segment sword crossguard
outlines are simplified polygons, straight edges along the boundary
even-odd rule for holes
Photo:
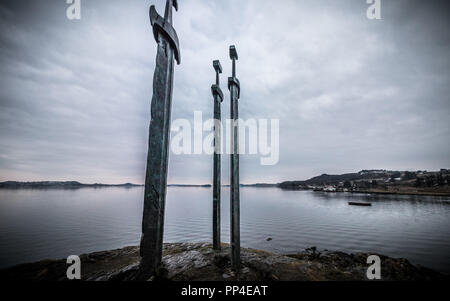
[[[233,85],[237,87],[238,93],[237,97],[239,100],[240,96],[240,84],[239,80],[235,77],[229,77],[228,80],[228,88],[231,92],[231,86],[233,86]]]
[[[153,31],[154,37],[157,43],[159,40],[159,35],[164,36],[168,41],[174,52],[175,60],[177,61],[177,65],[181,63],[181,57],[178,37],[176,32],[171,23],[171,17],[167,19],[163,18],[158,14],[154,5],[151,5],[149,13],[151,26],[153,27]],[[168,0],[167,4],[171,4],[169,3],[170,1],[177,11],[178,9],[178,4],[177,0]],[[171,8],[169,6],[169,11]]]
[[[211,86],[211,91],[213,96],[215,97],[216,95],[220,98],[220,102],[223,102],[224,96],[223,98],[223,93],[220,87],[218,87],[220,86],[219,85],[215,85],[215,84]]]
[[[229,77],[228,80],[228,88],[231,92],[231,86],[236,86],[238,91],[237,90],[238,94],[237,97],[239,100],[240,96],[240,83],[236,76],[236,70],[235,61],[238,60],[238,56],[236,48],[234,45],[231,45],[229,49],[229,52],[230,58],[232,61],[232,77]]]

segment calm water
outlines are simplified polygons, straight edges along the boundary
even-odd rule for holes
[[[280,252],[296,252],[315,245],[320,249],[339,250],[349,252],[363,251],[380,253],[395,257],[406,257],[412,262],[450,273],[450,198],[411,196],[362,195],[342,193],[334,194],[306,191],[285,191],[275,188],[241,188],[241,246]],[[113,188],[66,190],[0,190],[0,267],[47,258],[64,258],[69,255],[110,249],[139,244],[143,193],[143,188]],[[208,188],[182,188],[170,187],[167,193],[165,242],[198,241],[211,241],[212,207],[212,190]],[[222,241],[229,242],[229,190],[225,188],[222,195]],[[347,201],[372,201],[372,207],[348,206]],[[265,240],[272,236],[272,241]]]

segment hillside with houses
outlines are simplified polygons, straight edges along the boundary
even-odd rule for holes
[[[359,192],[382,193],[413,194],[436,195],[450,195],[450,169],[442,169],[438,171],[400,171],[378,170],[362,170],[358,172],[338,175],[332,175],[324,174],[302,181],[288,181],[277,184],[279,188],[293,190],[309,190],[331,192]]]

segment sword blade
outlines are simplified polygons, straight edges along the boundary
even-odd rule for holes
[[[239,130],[237,121],[239,117],[238,110],[238,91],[236,86],[233,83],[230,88],[230,96],[231,102],[230,113],[233,124],[232,131],[232,152],[230,160],[230,214],[230,229],[231,261],[232,267],[237,270],[240,265],[240,205],[239,182]]]
[[[169,149],[171,107],[173,88],[174,53],[169,42],[164,37],[160,35],[159,39],[153,83],[153,95],[151,103],[151,118],[149,130],[149,137],[146,174],[143,217],[142,224],[142,233],[140,250],[142,259],[141,264],[142,270],[150,274],[154,272],[161,262],[162,254],[165,203]]]

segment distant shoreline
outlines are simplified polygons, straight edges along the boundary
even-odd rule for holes
[[[185,187],[187,188],[192,187],[209,188],[213,186],[210,184],[168,184],[167,187]]]
[[[43,181],[29,182],[9,181],[4,182],[0,182],[0,189],[32,189],[30,188],[39,189],[43,188],[64,189],[91,188],[123,187],[127,188],[136,187],[143,187],[145,184],[135,184],[131,183],[117,184],[104,184],[100,183],[88,184],[82,183],[75,181]],[[194,187],[205,188],[209,188],[213,186],[210,184],[167,184],[167,187],[173,187],[190,188]],[[278,184],[255,183],[257,184],[240,184],[241,187],[278,187]],[[231,185],[222,185],[222,187],[228,187]]]
[[[407,195],[426,196],[444,196],[450,197],[450,193],[440,192],[419,192],[421,191],[414,192],[410,192],[390,191],[353,191],[349,193],[371,194],[375,194],[390,195]]]
[[[142,184],[125,183],[123,184],[104,184],[100,183],[88,184],[82,183],[75,181],[46,181],[28,182],[8,181],[6,182],[0,182],[0,189],[68,189],[91,188],[100,188],[121,187],[126,188],[141,187],[145,186]],[[167,187],[195,187],[208,188],[212,186],[209,184],[168,184]]]
[[[9,181],[5,182],[0,182],[0,189],[67,189],[90,188],[95,188],[118,187],[122,187],[126,188],[137,187],[144,186],[142,185],[129,183],[119,184],[104,184],[98,183],[90,184],[86,184],[75,181],[48,181],[30,182],[26,182]]]
[[[423,191],[413,192],[391,191],[372,191],[368,190],[354,191],[314,191],[311,189],[292,189],[277,187],[279,188],[288,191],[310,191],[315,193],[336,194],[346,193],[355,194],[371,194],[394,195],[408,195],[423,196],[450,197],[450,193],[440,192],[427,192]]]
[[[277,188],[290,191],[311,191],[325,193],[349,193],[370,194],[393,195],[410,195],[423,196],[450,197],[450,189],[437,189],[422,187],[423,188],[398,185],[394,187],[365,188],[361,187],[354,187],[351,189],[344,189],[334,186],[331,190],[323,189],[326,185],[323,180],[319,181],[312,181],[314,178],[306,181],[291,181],[279,183],[268,183],[240,184],[240,187],[261,188]],[[144,187],[144,184],[135,184],[131,183],[117,184],[104,184],[100,183],[86,184],[75,181],[43,181],[29,182],[7,181],[5,182],[0,182],[0,189],[69,189],[92,188],[104,188],[119,187],[123,188]],[[211,188],[212,184],[168,184],[167,187],[190,188]],[[316,178],[331,177],[342,177],[336,176],[323,175]],[[311,184],[316,185],[320,183],[325,186],[311,186]],[[230,187],[229,183],[221,186],[224,187]],[[338,180],[343,180],[339,178]],[[444,186],[444,188],[449,186]]]

